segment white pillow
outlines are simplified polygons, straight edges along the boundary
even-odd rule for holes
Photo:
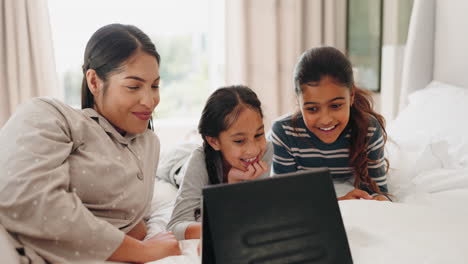
[[[387,130],[389,137],[386,147],[387,154],[390,164],[388,183],[390,192],[400,198],[410,194],[416,190],[424,192],[431,190],[433,186],[438,186],[437,177],[431,177],[431,181],[427,181],[425,175],[429,174],[442,176],[438,173],[431,173],[440,169],[453,169],[468,168],[468,112],[468,88],[466,89],[438,82],[432,82],[425,89],[412,93],[409,97],[409,104],[394,121],[389,123]],[[445,179],[440,179],[441,183]]]
[[[153,196],[151,204],[150,214],[147,218],[147,226],[148,230],[146,240],[161,232],[166,231],[166,227],[170,219],[177,194],[177,188],[171,184],[162,180],[155,179],[155,183]]]
[[[448,147],[448,155],[454,159],[450,162],[450,166],[461,167],[468,167],[468,88],[462,88],[451,85],[433,81],[425,89],[417,91],[409,95],[409,104],[388,127],[387,132],[398,144],[411,144],[423,148],[428,145],[445,141]]]

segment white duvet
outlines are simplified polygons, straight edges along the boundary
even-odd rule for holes
[[[359,200],[341,201],[339,203],[354,262],[359,264],[392,263],[427,263],[468,263],[468,208],[466,204],[468,197],[468,121],[468,90],[434,82],[425,89],[410,95],[410,103],[397,119],[389,125],[388,132],[391,138],[386,147],[391,166],[388,182],[390,190],[395,196],[395,203]],[[198,240],[181,241],[183,256],[170,257],[151,263],[158,264],[201,263],[196,251]]]

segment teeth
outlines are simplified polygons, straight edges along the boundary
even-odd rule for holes
[[[257,158],[253,158],[249,159],[242,159],[247,162],[252,162]]]
[[[320,128],[321,130],[328,131],[336,127],[334,126],[326,128]]]

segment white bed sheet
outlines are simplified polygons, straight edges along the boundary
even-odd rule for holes
[[[395,203],[371,201],[340,201],[340,207],[354,263],[364,264],[389,263],[409,264],[420,263],[432,264],[451,263],[464,263],[468,258],[468,245],[466,241],[468,217],[468,211],[464,205],[468,195],[467,189],[456,193],[441,193],[410,200],[406,203]],[[201,263],[196,250],[199,240],[187,240],[180,243],[184,255],[165,258],[161,260],[150,263],[154,264],[178,264]],[[451,205],[446,207],[446,203]]]

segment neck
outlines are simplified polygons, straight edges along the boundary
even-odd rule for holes
[[[97,104],[94,104],[93,109],[99,114],[103,117],[115,128],[117,132],[123,136],[127,135],[126,134],[126,131],[123,130],[115,125],[104,115],[103,114],[101,110],[100,109]]]

